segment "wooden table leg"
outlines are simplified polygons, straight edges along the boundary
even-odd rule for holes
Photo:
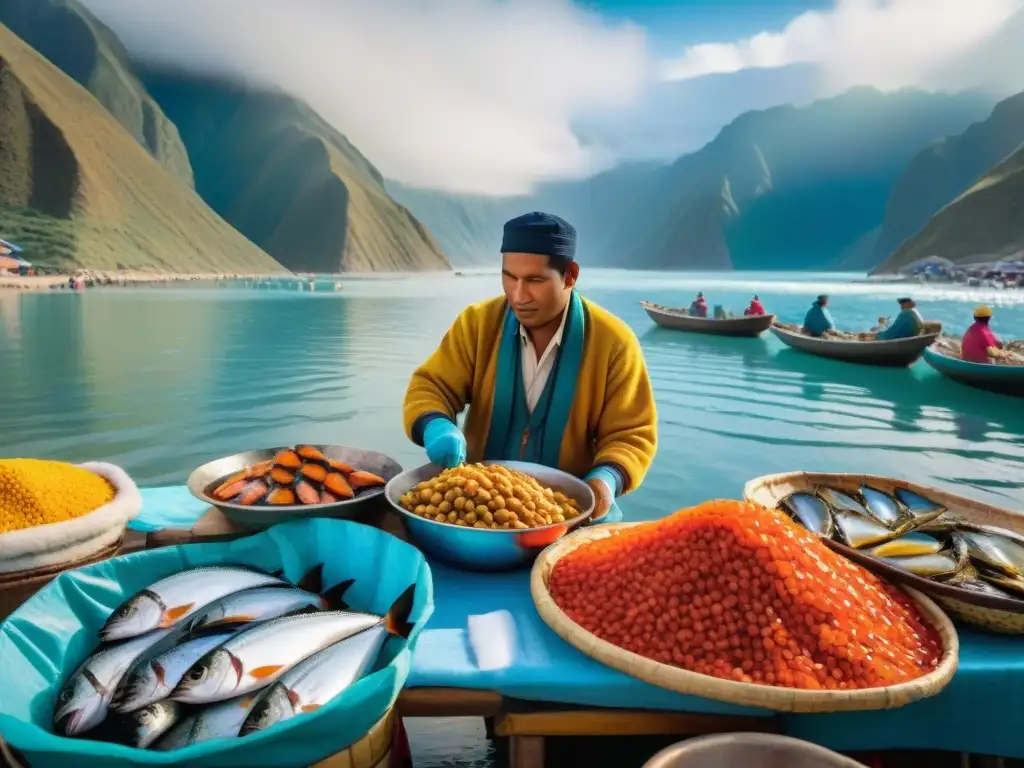
[[[509,740],[510,758],[510,768],[543,768],[545,759],[545,738],[541,736],[511,736]]]

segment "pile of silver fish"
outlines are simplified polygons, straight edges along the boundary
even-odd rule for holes
[[[864,485],[855,493],[824,487],[792,494],[780,501],[780,507],[807,529],[823,537],[833,539],[876,558],[880,561],[918,576],[989,596],[1024,600],[1024,536],[998,527],[974,524],[951,513],[945,506],[905,488],[898,488],[892,494]]]
[[[245,736],[322,707],[361,678],[374,671],[388,637],[408,638],[412,627],[408,622],[414,596],[414,585],[405,590],[385,616],[351,610],[342,597],[354,582],[348,579],[322,592],[322,565],[314,566],[296,586],[283,579],[283,573],[266,573],[246,566],[226,565],[185,570],[151,584],[117,607],[99,631],[101,644],[64,683],[57,696],[54,714],[54,730],[62,735],[114,742],[136,747],[170,750],[217,738]]]

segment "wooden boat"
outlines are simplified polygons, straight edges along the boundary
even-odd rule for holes
[[[656,324],[667,329],[713,335],[740,337],[756,337],[770,328],[775,319],[775,315],[747,316],[723,319],[701,318],[687,315],[683,311],[666,308],[641,300],[641,305]]]
[[[935,349],[929,348],[924,351],[924,359],[933,368],[951,379],[965,385],[984,390],[1024,398],[1024,365],[989,364],[969,362],[945,354]]]
[[[890,367],[906,367],[915,362],[938,337],[939,333],[923,334],[915,337],[892,340],[853,340],[816,338],[775,326],[771,328],[773,334],[788,346],[814,355],[854,363]]]

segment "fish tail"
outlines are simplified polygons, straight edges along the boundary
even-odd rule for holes
[[[328,610],[348,610],[350,607],[343,598],[348,589],[354,584],[355,579],[347,579],[320,593],[325,603]]]
[[[299,581],[296,586],[319,595],[323,589],[323,564],[322,562],[315,565],[308,570]]]
[[[408,638],[414,625],[408,621],[413,607],[415,591],[415,584],[408,587],[394,602],[385,617],[385,626],[388,632],[404,639]]]

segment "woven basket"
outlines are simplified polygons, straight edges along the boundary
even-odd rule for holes
[[[792,493],[807,492],[826,486],[853,493],[866,484],[891,494],[898,488],[904,488],[929,498],[947,507],[950,513],[976,524],[994,526],[1024,536],[1024,515],[959,496],[935,488],[886,477],[868,475],[792,472],[755,478],[745,485],[745,499],[775,509],[781,500]],[[1024,634],[1024,601],[1008,597],[993,597],[910,574],[833,540],[823,540],[829,547],[889,580],[899,582],[927,594],[949,613],[965,622],[1002,634]]]
[[[617,531],[636,524],[605,524],[575,532],[545,549],[535,562],[531,575],[531,591],[537,610],[546,623],[564,639],[585,654],[606,665],[656,686],[677,692],[740,705],[792,712],[830,712],[895,708],[935,695],[949,682],[957,668],[959,642],[951,621],[930,599],[913,590],[907,590],[925,617],[939,632],[944,651],[936,668],[921,678],[892,686],[849,691],[804,690],[723,680],[658,662],[620,648],[597,637],[568,618],[553,600],[548,589],[550,574],[560,558],[587,542],[614,535]]]

